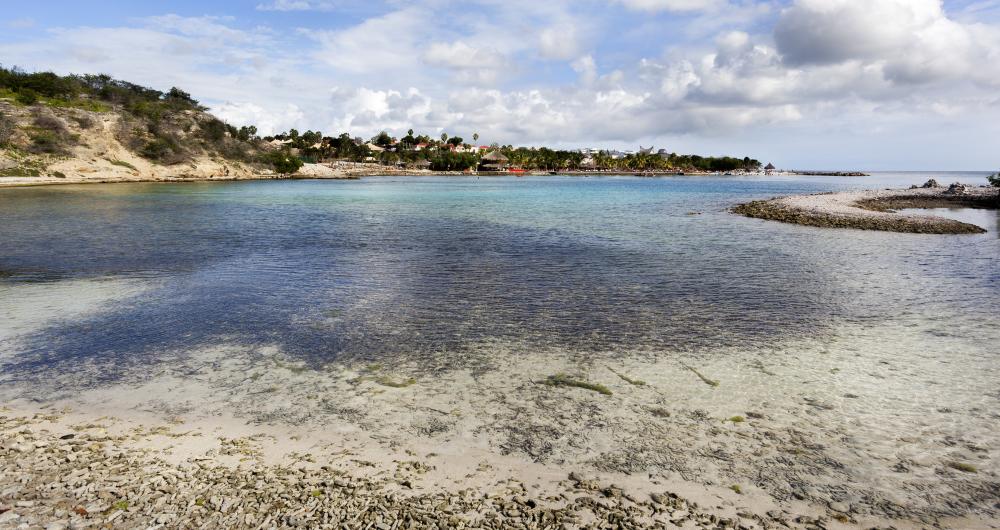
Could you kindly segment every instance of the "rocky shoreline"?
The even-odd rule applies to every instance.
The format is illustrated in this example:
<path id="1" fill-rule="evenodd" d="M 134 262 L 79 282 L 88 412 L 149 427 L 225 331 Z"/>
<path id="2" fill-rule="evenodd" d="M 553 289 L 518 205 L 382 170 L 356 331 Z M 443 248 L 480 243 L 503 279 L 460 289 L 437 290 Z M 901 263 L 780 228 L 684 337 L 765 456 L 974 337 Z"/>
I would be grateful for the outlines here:
<path id="1" fill-rule="evenodd" d="M 971 187 L 956 184 L 948 188 L 939 187 L 936 183 L 930 182 L 922 188 L 874 190 L 782 197 L 745 203 L 731 208 L 732 212 L 749 217 L 817 227 L 842 228 L 909 233 L 938 234 L 975 234 L 987 232 L 984 228 L 972 224 L 930 215 L 921 215 L 896 212 L 901 209 L 958 207 L 967 208 L 998 208 L 997 188 L 985 186 Z"/>

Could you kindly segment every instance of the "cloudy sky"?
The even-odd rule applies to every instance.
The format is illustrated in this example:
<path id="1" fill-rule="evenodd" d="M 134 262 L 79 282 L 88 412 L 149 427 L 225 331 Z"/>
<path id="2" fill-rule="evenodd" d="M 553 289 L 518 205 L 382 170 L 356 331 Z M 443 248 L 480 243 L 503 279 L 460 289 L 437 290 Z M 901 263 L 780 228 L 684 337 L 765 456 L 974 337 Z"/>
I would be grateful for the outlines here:
<path id="1" fill-rule="evenodd" d="M 125 1 L 46 1 L 9 4 L 0 14 L 0 64 L 63 73 L 104 73 L 160 89 L 179 85 L 232 124 L 256 124 L 264 134 L 293 127 L 368 136 L 384 129 L 398 135 L 410 127 L 430 134 L 481 135 L 481 143 L 634 148 L 641 143 L 684 153 L 748 155 L 788 168 L 992 170 L 1000 166 L 1000 0 L 369 0 Z"/>

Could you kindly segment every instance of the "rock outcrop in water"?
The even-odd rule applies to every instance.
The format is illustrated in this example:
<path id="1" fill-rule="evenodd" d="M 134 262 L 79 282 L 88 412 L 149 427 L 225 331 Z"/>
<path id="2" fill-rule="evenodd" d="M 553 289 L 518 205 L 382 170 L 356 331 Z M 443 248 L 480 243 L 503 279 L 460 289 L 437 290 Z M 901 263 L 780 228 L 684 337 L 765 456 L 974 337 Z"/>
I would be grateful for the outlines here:
<path id="1" fill-rule="evenodd" d="M 913 188 L 906 190 L 885 190 L 818 194 L 814 195 L 783 197 L 741 204 L 731 209 L 735 213 L 751 217 L 809 226 L 914 233 L 939 234 L 973 234 L 987 232 L 983 228 L 969 223 L 928 215 L 899 213 L 895 210 L 949 207 L 996 208 L 996 191 L 990 187 L 970 187 L 957 183 L 943 191 L 932 178 L 921 188 Z"/>
<path id="2" fill-rule="evenodd" d="M 956 182 L 951 184 L 945 193 L 949 195 L 967 195 L 968 189 L 966 185 Z"/>

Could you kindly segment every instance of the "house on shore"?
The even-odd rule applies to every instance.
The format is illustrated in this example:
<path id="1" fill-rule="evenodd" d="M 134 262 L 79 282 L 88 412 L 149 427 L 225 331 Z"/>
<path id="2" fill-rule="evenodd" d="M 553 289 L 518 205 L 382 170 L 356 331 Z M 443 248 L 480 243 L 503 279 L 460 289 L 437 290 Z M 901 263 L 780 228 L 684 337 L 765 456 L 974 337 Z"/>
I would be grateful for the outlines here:
<path id="1" fill-rule="evenodd" d="M 505 171 L 507 168 L 510 160 L 504 155 L 498 151 L 493 151 L 483 156 L 481 160 L 479 169 L 482 171 Z"/>
<path id="2" fill-rule="evenodd" d="M 769 175 L 773 173 L 776 169 L 776 168 L 772 163 L 768 163 L 765 167 L 765 173 Z"/>

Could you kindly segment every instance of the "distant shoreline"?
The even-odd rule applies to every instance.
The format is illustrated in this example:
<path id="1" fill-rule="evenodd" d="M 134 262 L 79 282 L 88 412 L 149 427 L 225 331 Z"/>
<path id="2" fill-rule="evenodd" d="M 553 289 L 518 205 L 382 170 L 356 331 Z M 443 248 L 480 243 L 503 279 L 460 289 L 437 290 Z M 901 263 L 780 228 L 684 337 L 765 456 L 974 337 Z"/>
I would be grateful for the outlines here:
<path id="1" fill-rule="evenodd" d="M 936 216 L 899 213 L 895 210 L 905 209 L 949 207 L 961 207 L 995 209 L 998 203 L 996 187 L 982 186 L 978 187 L 967 187 L 956 190 L 941 187 L 858 191 L 782 197 L 745 203 L 736 206 L 730 211 L 748 217 L 816 227 L 841 228 L 909 233 L 940 234 L 977 234 L 987 232 L 984 228 L 968 223 Z"/>
<path id="2" fill-rule="evenodd" d="M 270 173 L 253 173 L 223 174 L 216 176 L 189 175 L 167 176 L 143 176 L 117 173 L 104 176 L 84 177 L 59 177 L 52 175 L 32 177 L 0 177 L 0 188 L 90 184 L 135 183 L 150 183 L 154 182 L 173 183 L 187 182 L 192 183 L 267 180 L 353 180 L 369 177 L 398 176 L 478 176 L 482 177 L 503 176 L 513 177 L 530 176 L 624 176 L 647 177 L 710 176 L 871 176 L 863 173 L 843 172 L 791 172 L 779 171 L 771 173 L 759 172 L 716 172 L 664 170 L 643 172 L 608 170 L 568 170 L 564 171 L 532 170 L 521 173 L 505 172 L 488 172 L 436 171 L 417 169 L 403 169 L 367 163 L 340 162 L 332 164 L 306 164 L 300 172 L 289 175 Z"/>

